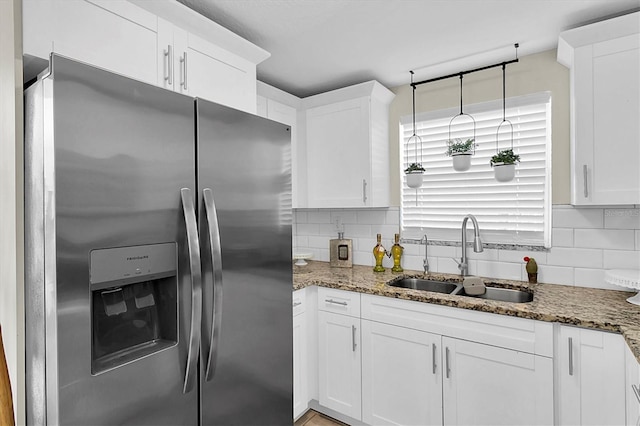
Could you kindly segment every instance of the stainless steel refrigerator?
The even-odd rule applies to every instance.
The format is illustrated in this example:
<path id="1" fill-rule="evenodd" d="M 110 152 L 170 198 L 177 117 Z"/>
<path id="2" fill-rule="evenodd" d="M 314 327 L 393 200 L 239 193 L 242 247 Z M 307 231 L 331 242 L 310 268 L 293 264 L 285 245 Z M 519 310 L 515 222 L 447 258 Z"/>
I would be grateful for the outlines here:
<path id="1" fill-rule="evenodd" d="M 27 401 L 27 424 L 135 425 L 177 425 L 290 424 L 292 420 L 292 318 L 290 129 L 285 125 L 199 99 L 194 99 L 52 54 L 49 72 L 26 90 L 25 162 Z"/>

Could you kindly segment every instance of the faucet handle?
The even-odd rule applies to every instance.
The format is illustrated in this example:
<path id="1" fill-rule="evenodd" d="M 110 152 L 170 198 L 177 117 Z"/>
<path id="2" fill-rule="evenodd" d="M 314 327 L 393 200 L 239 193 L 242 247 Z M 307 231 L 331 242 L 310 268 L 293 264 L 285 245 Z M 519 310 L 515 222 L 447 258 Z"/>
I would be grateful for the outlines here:
<path id="1" fill-rule="evenodd" d="M 459 261 L 455 258 L 452 257 L 451 259 L 456 263 L 459 269 L 462 269 L 464 264 L 460 261 Z"/>

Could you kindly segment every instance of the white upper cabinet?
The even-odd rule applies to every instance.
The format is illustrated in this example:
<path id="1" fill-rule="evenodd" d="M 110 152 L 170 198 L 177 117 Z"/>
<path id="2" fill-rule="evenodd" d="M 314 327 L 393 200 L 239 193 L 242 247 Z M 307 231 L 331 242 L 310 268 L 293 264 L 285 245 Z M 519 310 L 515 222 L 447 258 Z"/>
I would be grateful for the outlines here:
<path id="1" fill-rule="evenodd" d="M 325 208 L 387 207 L 389 203 L 389 165 L 388 110 L 389 104 L 395 95 L 374 80 L 364 83 L 302 99 L 306 113 L 306 139 L 300 151 L 306 167 L 299 174 L 301 184 L 305 186 L 306 204 L 299 207 Z"/>
<path id="2" fill-rule="evenodd" d="M 558 61 L 570 68 L 571 92 L 571 147 L 572 169 L 572 205 L 597 205 L 640 204 L 640 126 L 637 121 L 640 116 L 640 11 L 609 20 L 578 28 L 561 33 L 558 48 Z"/>
<path id="3" fill-rule="evenodd" d="M 52 52 L 152 84 L 156 83 L 158 71 L 156 57 L 157 31 L 157 20 L 156 16 L 126 1 L 84 0 L 23 0 L 23 51 L 25 55 L 47 59 Z"/>
<path id="4" fill-rule="evenodd" d="M 25 0 L 23 13 L 24 53 L 27 57 L 46 58 L 53 52 L 142 81 L 195 97 L 199 97 L 252 113 L 256 112 L 256 65 L 269 57 L 268 53 L 176 1 L 136 0 L 129 1 L 119 0 Z"/>

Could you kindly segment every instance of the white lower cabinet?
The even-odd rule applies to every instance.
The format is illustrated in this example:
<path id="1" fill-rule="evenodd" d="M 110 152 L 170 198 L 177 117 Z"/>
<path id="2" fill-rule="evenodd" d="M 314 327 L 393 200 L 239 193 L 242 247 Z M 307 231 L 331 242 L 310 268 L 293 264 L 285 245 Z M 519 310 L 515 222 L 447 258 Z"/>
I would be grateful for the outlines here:
<path id="1" fill-rule="evenodd" d="M 318 372 L 319 376 L 319 403 L 323 406 L 355 419 L 361 420 L 361 360 L 360 337 L 360 318 L 323 311 L 318 312 L 319 336 Z"/>
<path id="2" fill-rule="evenodd" d="M 640 364 L 629 348 L 627 346 L 626 353 L 626 376 L 627 380 L 625 388 L 626 390 L 626 404 L 627 408 L 626 419 L 626 424 L 630 426 L 640 426 Z"/>
<path id="3" fill-rule="evenodd" d="M 566 326 L 559 326 L 556 344 L 556 370 L 558 405 L 558 423 L 564 425 L 624 425 L 626 420 L 625 369 L 625 343 L 623 337 L 617 334 Z"/>
<path id="4" fill-rule="evenodd" d="M 362 319 L 362 422 L 372 425 L 442 425 L 442 368 L 440 360 L 441 336 L 405 328 Z"/>
<path id="5" fill-rule="evenodd" d="M 294 419 L 304 413 L 308 406 L 308 391 L 307 362 L 308 358 L 307 349 L 307 331 L 306 306 L 305 289 L 301 289 L 293 292 L 293 415 Z"/>
<path id="6" fill-rule="evenodd" d="M 444 425 L 553 425 L 553 359 L 498 347 L 443 336 L 443 393 Z"/>

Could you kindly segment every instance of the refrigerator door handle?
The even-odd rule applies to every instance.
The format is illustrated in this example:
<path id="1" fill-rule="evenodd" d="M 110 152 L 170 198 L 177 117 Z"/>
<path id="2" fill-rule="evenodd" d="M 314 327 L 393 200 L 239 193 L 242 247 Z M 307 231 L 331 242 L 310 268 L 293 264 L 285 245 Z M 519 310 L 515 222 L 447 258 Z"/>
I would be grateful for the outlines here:
<path id="1" fill-rule="evenodd" d="M 209 343 L 205 377 L 206 381 L 211 381 L 215 373 L 217 361 L 220 330 L 219 329 L 221 320 L 222 308 L 222 272 L 221 251 L 220 234 L 216 208 L 213 193 L 210 188 L 204 188 L 203 193 L 206 221 L 208 229 L 208 238 L 210 247 L 213 283 L 213 293 L 211 334 Z"/>
<path id="2" fill-rule="evenodd" d="M 188 249 L 192 296 L 191 305 L 191 323 L 187 361 L 183 391 L 183 393 L 187 393 L 194 389 L 194 386 L 197 382 L 197 368 L 201 334 L 200 329 L 201 325 L 202 307 L 202 282 L 199 241 L 198 239 L 197 222 L 193 200 L 190 188 L 181 188 L 181 198 L 186 228 L 186 232 Z"/>

